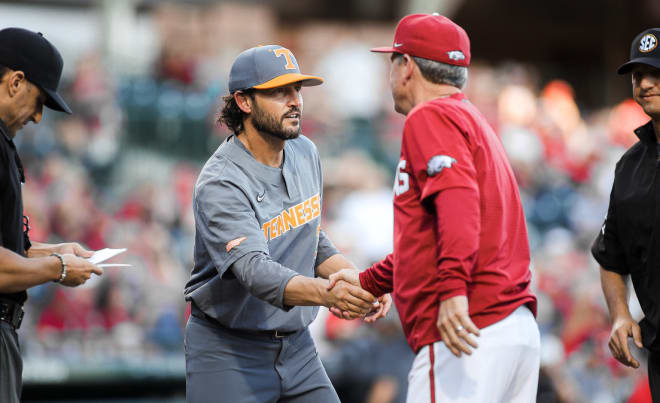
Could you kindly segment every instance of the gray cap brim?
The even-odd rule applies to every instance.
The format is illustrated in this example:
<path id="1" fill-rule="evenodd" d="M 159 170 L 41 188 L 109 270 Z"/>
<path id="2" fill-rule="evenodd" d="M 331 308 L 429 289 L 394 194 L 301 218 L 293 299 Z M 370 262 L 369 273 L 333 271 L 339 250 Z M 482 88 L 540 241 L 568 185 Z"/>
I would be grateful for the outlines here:
<path id="1" fill-rule="evenodd" d="M 630 72 L 635 64 L 644 64 L 652 66 L 660 69 L 660 58 L 655 57 L 639 57 L 641 58 L 636 58 L 629 61 L 620 66 L 617 70 L 617 74 L 625 74 Z"/>

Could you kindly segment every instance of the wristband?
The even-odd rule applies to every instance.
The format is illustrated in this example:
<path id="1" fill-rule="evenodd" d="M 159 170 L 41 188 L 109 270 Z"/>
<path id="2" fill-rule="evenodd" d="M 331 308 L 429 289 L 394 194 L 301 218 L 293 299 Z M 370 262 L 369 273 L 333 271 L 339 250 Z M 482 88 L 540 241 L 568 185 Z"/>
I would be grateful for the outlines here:
<path id="1" fill-rule="evenodd" d="M 60 260 L 62 268 L 61 274 L 58 280 L 52 280 L 57 283 L 61 283 L 66 277 L 67 273 L 67 265 L 62 255 L 58 253 L 53 253 L 49 256 L 54 256 L 58 258 Z"/>

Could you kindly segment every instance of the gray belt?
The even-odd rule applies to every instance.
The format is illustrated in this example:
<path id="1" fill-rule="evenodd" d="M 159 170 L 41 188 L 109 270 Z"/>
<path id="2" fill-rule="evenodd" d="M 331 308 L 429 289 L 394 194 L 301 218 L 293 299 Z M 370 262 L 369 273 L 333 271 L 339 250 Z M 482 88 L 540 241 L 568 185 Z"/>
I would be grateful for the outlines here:
<path id="1" fill-rule="evenodd" d="M 191 302 L 191 315 L 198 318 L 203 319 L 210 322 L 219 327 L 227 331 L 238 334 L 242 333 L 247 334 L 254 335 L 258 335 L 277 338 L 278 339 L 290 336 L 298 332 L 299 331 L 290 331 L 268 330 L 251 330 L 235 329 L 229 328 L 221 324 L 217 320 L 203 312 L 194 302 Z"/>

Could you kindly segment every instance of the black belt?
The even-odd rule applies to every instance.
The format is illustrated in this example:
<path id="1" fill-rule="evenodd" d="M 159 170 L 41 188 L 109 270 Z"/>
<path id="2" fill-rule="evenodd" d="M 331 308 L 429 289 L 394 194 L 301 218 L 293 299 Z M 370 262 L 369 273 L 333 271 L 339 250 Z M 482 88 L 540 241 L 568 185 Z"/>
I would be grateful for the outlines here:
<path id="1" fill-rule="evenodd" d="M 290 336 L 298 332 L 299 331 L 291 331 L 269 330 L 252 330 L 236 329 L 230 328 L 222 324 L 214 318 L 208 315 L 198 308 L 194 302 L 191 302 L 191 315 L 204 320 L 209 321 L 221 328 L 231 332 L 248 334 L 253 335 L 260 335 L 272 337 L 277 338 L 282 338 Z"/>
<path id="2" fill-rule="evenodd" d="M 19 329 L 23 319 L 24 313 L 22 305 L 16 302 L 8 300 L 0 300 L 0 320 L 8 323 L 15 329 Z"/>

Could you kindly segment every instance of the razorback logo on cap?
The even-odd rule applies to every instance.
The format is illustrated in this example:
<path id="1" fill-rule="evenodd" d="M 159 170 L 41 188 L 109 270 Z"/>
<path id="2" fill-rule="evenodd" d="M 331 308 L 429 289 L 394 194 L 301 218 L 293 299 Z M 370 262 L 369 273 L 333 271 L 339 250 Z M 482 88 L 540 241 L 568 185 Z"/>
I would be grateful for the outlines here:
<path id="1" fill-rule="evenodd" d="M 226 246 L 226 252 L 230 252 L 233 248 L 238 246 L 241 242 L 245 240 L 247 238 L 244 236 L 233 240 L 229 241 Z"/>
<path id="2" fill-rule="evenodd" d="M 640 39 L 639 48 L 641 52 L 647 53 L 653 50 L 657 47 L 658 43 L 658 41 L 654 34 L 649 33 L 645 35 Z"/>
<path id="3" fill-rule="evenodd" d="M 463 52 L 459 50 L 454 50 L 456 51 L 448 51 L 447 53 L 448 57 L 452 60 L 460 61 L 465 59 L 465 56 Z"/>

